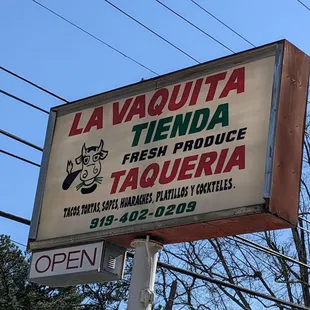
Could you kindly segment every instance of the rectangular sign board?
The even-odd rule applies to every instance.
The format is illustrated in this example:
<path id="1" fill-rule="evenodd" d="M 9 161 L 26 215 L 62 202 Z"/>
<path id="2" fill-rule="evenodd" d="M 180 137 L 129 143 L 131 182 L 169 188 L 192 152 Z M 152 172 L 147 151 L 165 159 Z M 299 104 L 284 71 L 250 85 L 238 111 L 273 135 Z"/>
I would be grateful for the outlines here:
<path id="1" fill-rule="evenodd" d="M 122 279 L 126 254 L 126 249 L 120 247 L 113 244 L 102 242 L 87 244 L 70 247 L 34 252 L 32 254 L 29 277 L 29 281 L 41 284 L 59 287 L 96 282 L 104 282 Z"/>
<path id="2" fill-rule="evenodd" d="M 285 40 L 271 44 L 172 73 L 54 108 L 51 111 L 30 234 L 30 248 L 34 249 L 85 241 L 108 240 L 129 247 L 131 239 L 148 234 L 165 244 L 282 228 L 293 227 L 297 222 L 303 139 L 309 71 L 309 57 Z"/>

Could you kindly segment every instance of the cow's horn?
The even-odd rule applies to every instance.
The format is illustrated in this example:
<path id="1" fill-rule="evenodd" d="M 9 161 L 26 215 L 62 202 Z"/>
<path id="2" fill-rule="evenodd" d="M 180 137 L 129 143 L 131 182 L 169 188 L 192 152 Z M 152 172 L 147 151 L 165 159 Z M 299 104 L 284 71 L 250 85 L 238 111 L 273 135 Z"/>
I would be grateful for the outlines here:
<path id="1" fill-rule="evenodd" d="M 85 142 L 82 147 L 82 155 L 85 156 L 86 154 L 86 149 Z"/>
<path id="2" fill-rule="evenodd" d="M 104 143 L 102 139 L 101 139 L 99 147 L 99 151 L 101 151 L 103 148 Z"/>

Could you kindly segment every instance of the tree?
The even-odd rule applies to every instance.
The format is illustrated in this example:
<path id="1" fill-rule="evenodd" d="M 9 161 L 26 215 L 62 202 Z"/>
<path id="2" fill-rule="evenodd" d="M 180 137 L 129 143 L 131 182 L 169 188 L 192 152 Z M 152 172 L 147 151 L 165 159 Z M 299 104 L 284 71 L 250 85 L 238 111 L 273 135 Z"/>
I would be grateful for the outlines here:
<path id="1" fill-rule="evenodd" d="M 27 255 L 23 255 L 20 249 L 12 242 L 8 236 L 0 235 L 0 309 L 13 310 L 71 310 L 80 309 L 80 305 L 84 298 L 78 287 L 59 288 L 52 288 L 31 283 L 27 280 L 29 268 L 29 259 Z"/>
<path id="2" fill-rule="evenodd" d="M 89 309 L 92 310 L 118 310 L 123 309 L 128 300 L 128 294 L 131 274 L 132 266 L 132 259 L 128 259 L 126 263 L 124 273 L 124 278 L 123 280 L 104 283 L 96 283 L 92 284 L 82 285 L 82 290 L 85 297 L 88 303 L 92 305 Z"/>
<path id="3" fill-rule="evenodd" d="M 301 185 L 298 228 L 249 234 L 245 237 L 281 254 L 277 256 L 250 247 L 233 238 L 220 238 L 180 244 L 168 246 L 161 255 L 161 260 L 196 272 L 254 290 L 284 300 L 310 307 L 310 281 L 309 277 L 310 235 L 310 181 L 309 177 L 310 159 L 310 137 L 308 124 L 306 128 L 304 147 L 303 170 Z M 158 303 L 164 306 L 167 302 L 171 284 L 173 280 L 178 280 L 178 288 L 174 304 L 177 309 L 204 309 L 225 310 L 242 309 L 246 310 L 257 309 L 273 309 L 284 310 L 289 308 L 283 305 L 245 294 L 236 289 L 230 289 L 214 284 L 196 280 L 190 277 L 159 269 L 157 280 Z M 289 256 L 302 264 L 289 261 L 284 256 Z"/>

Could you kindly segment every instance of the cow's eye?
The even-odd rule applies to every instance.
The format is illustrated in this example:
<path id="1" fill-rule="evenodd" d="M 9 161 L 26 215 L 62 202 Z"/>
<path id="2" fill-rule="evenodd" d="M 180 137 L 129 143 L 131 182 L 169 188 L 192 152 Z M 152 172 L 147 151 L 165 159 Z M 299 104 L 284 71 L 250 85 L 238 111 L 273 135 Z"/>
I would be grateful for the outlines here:
<path id="1" fill-rule="evenodd" d="M 89 163 L 90 157 L 88 156 L 84 156 L 83 159 L 83 164 L 86 165 Z"/>
<path id="2" fill-rule="evenodd" d="M 99 154 L 95 154 L 93 157 L 93 161 L 98 161 L 99 159 Z"/>

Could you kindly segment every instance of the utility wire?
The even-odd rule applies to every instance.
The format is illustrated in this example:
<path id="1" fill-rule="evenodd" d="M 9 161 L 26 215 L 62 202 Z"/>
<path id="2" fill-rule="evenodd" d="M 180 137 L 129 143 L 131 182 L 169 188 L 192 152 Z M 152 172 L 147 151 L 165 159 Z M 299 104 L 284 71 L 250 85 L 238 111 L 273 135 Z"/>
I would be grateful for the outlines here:
<path id="1" fill-rule="evenodd" d="M 292 309 L 296 309 L 309 310 L 309 308 L 305 307 L 304 306 L 287 301 L 268 295 L 245 288 L 231 283 L 206 276 L 197 273 L 181 268 L 177 267 L 173 265 L 167 264 L 159 261 L 158 263 L 158 267 L 162 267 L 166 269 L 180 273 L 194 278 L 213 283 L 219 286 L 221 286 L 228 287 L 237 291 L 239 291 L 262 298 L 278 303 L 292 307 Z M 134 255 L 133 253 L 127 252 L 127 256 L 132 258 Z"/>
<path id="2" fill-rule="evenodd" d="M 0 93 L 1 93 L 18 101 L 22 102 L 22 103 L 27 105 L 31 107 L 47 114 L 48 114 L 50 113 L 46 110 L 27 101 L 16 96 L 1 89 L 0 88 Z"/>
<path id="3" fill-rule="evenodd" d="M 304 228 L 298 225 L 297 228 L 298 228 L 307 232 L 310 233 L 310 230 Z M 304 221 L 308 223 L 310 223 L 310 221 L 300 216 L 298 216 L 299 219 Z"/>
<path id="4" fill-rule="evenodd" d="M 241 243 L 241 244 L 245 244 L 259 250 L 272 255 L 284 258 L 287 260 L 300 265 L 306 267 L 310 269 L 310 266 L 304 263 L 294 259 L 286 255 L 269 248 L 263 246 L 248 239 L 244 238 L 240 236 L 234 236 L 234 240 L 230 237 L 225 237 L 226 239 Z M 5 134 L 16 140 L 26 144 L 29 146 L 41 151 L 43 151 L 43 149 L 27 141 L 23 140 L 20 138 L 12 135 L 4 131 L 4 135 Z M 40 165 L 24 158 L 0 149 L 0 152 L 33 165 L 40 167 Z M 299 228 L 310 233 L 310 231 L 299 226 L 297 227 Z M 0 128 L 0 133 L 3 133 L 3 132 Z"/>
<path id="5" fill-rule="evenodd" d="M 259 246 L 261 245 L 254 242 L 253 243 L 255 244 L 250 244 L 249 242 L 240 240 L 237 240 L 231 237 L 228 236 L 223 238 L 234 242 L 238 244 L 244 245 L 248 247 L 253 248 L 270 255 L 278 257 L 282 257 L 282 254 L 269 248 L 266 248 L 264 249 Z M 301 262 L 297 261 L 295 262 L 298 264 Z M 309 268 L 310 270 L 310 265 Z"/>
<path id="6" fill-rule="evenodd" d="M 246 245 L 254 247 L 266 253 L 285 258 L 286 259 L 290 261 L 304 266 L 310 269 L 310 266 L 299 261 L 295 260 L 290 257 L 278 252 L 260 245 L 256 243 L 245 238 L 239 236 L 235 236 L 236 239 L 239 239 L 239 242 Z M 30 161 L 26 159 L 13 154 L 0 149 L 0 152 L 26 162 L 33 165 L 40 167 L 40 165 L 36 163 Z M 14 136 L 15 139 L 23 143 L 26 142 L 29 146 L 33 147 L 37 149 L 39 148 L 42 152 L 42 149 L 34 145 L 29 145 L 30 143 L 21 139 L 18 137 Z M 155 0 L 164 6 L 166 7 L 166 6 L 160 2 L 161 1 Z M 298 227 L 306 231 L 310 232 L 310 231 L 306 230 L 301 227 Z M 268 297 L 273 298 L 273 297 L 262 294 L 263 295 Z M 226 237 L 227 239 L 231 239 L 232 238 Z M 291 304 L 286 304 L 291 306 L 293 305 Z M 299 308 L 302 309 L 308 309 L 306 308 Z M 256 294 L 257 292 L 252 291 Z M 35 0 L 33 1 L 37 3 Z M 42 5 L 38 3 L 38 4 L 42 6 Z M 171 9 L 167 7 L 169 9 L 172 11 Z M 240 240 L 242 241 L 244 242 L 240 242 Z M 107 0 L 104 1 L 108 2 Z M 12 136 L 14 135 L 9 134 Z M 187 270 L 184 271 L 188 272 Z M 177 268 L 179 267 L 174 267 Z M 219 281 L 221 280 L 216 280 Z"/>
<path id="7" fill-rule="evenodd" d="M 172 9 L 171 8 L 160 1 L 158 0 L 154 0 L 171 12 L 189 24 L 193 27 L 195 28 L 207 36 L 219 44 L 223 47 L 230 51 L 230 52 L 235 53 L 233 50 L 214 37 L 187 19 Z"/>
<path id="8" fill-rule="evenodd" d="M 35 3 L 54 15 L 71 25 L 77 29 L 78 29 L 89 36 L 93 38 L 104 45 L 109 48 L 138 65 L 156 75 L 160 75 L 159 74 L 143 64 L 131 57 L 127 55 L 123 52 L 104 41 L 98 37 L 89 32 L 83 28 L 72 22 L 66 18 L 44 5 L 39 2 L 35 0 L 31 0 Z"/>
<path id="9" fill-rule="evenodd" d="M 222 286 L 230 288 L 235 290 L 236 291 L 240 291 L 246 293 L 250 295 L 255 296 L 272 301 L 276 303 L 281 303 L 281 304 L 289 306 L 293 309 L 309 310 L 309 308 L 301 305 L 297 304 L 268 295 L 255 291 L 236 285 L 228 282 L 209 277 L 184 269 L 168 264 L 162 262 L 158 262 L 158 266 L 192 277 L 198 279 L 205 281 L 210 282 L 219 286 Z"/>
<path id="10" fill-rule="evenodd" d="M 263 246 L 259 244 L 248 239 L 244 238 L 240 236 L 234 236 L 234 239 L 230 237 L 224 237 L 227 239 L 233 241 L 238 242 L 244 245 L 246 245 L 261 251 L 271 255 L 283 258 L 289 261 L 305 267 L 310 269 L 310 266 L 304 263 L 294 259 L 289 256 L 286 255 L 269 248 Z M 8 136 L 18 141 L 36 149 L 40 151 L 43 151 L 43 149 L 27 141 L 23 140 L 20 138 L 12 135 L 0 129 L 0 133 L 6 134 Z M 24 158 L 0 149 L 0 153 L 1 152 L 7 155 L 23 161 L 38 167 L 40 167 L 40 165 Z M 297 227 L 299 228 L 309 233 L 310 233 L 310 231 L 299 226 Z M 298 217 L 302 219 L 304 218 Z"/>
<path id="11" fill-rule="evenodd" d="M 246 293 L 260 297 L 299 309 L 307 309 L 305 307 L 270 296 L 237 286 L 233 284 L 212 278 L 207 277 L 178 267 L 159 262 L 158 263 L 159 266 L 181 273 L 192 276 L 199 279 L 208 281 L 218 285 L 221 285 L 242 291 Z M 117 52 L 133 61 L 153 73 L 158 75 L 157 73 L 137 62 L 133 59 L 112 47 L 73 23 L 61 16 L 55 12 L 34 0 L 33 1 L 37 4 L 79 29 Z M 263 250 L 270 254 L 284 257 L 289 260 L 302 265 L 310 269 L 310 266 L 309 266 L 271 249 L 266 248 L 255 243 L 247 239 L 237 236 L 235 238 L 239 239 L 252 246 L 260 250 Z M 131 16 L 114 5 L 107 0 L 104 0 L 108 3 L 133 20 L 181 52 L 195 61 L 199 63 L 200 62 L 152 30 L 135 19 Z M 158 0 L 155 0 L 160 4 L 173 13 L 212 39 L 230 51 L 234 53 L 234 51 L 207 33 Z M 241 38 L 254 47 L 256 46 L 242 36 L 194 1 L 190 0 L 196 5 L 229 29 Z M 64 101 L 69 102 L 64 99 L 17 75 L 2 67 L 0 67 L 3 70 L 18 77 L 36 87 Z M 18 141 L 26 144 L 42 151 L 42 149 L 28 142 L 10 134 L 1 132 L 1 133 L 5 134 Z M 0 152 L 40 167 L 40 165 L 23 158 L 2 150 Z M 29 225 L 31 221 L 12 215 L 8 216 L 4 216 L 19 222 L 21 218 L 23 223 Z M 22 99 L 16 97 L 12 95 L 0 90 L 3 93 L 17 100 L 21 101 Z M 310 11 L 310 9 L 305 4 L 298 0 L 297 1 L 299 2 Z M 39 108 L 31 104 L 27 103 L 27 104 L 35 108 Z M 0 211 L 0 216 L 4 215 L 4 211 Z M 133 254 L 128 253 L 128 257 L 133 257 Z M 304 230 L 310 232 L 302 227 L 298 227 Z M 24 246 L 23 244 L 13 241 L 18 244 Z M 47 111 L 43 110 L 44 112 L 48 113 Z"/>
<path id="12" fill-rule="evenodd" d="M 231 283 L 206 276 L 172 265 L 159 261 L 158 260 L 157 267 L 161 267 L 171 271 L 174 271 L 181 274 L 189 276 L 196 279 L 201 279 L 199 280 L 210 282 L 217 285 L 226 287 L 249 294 L 250 295 L 259 297 L 268 300 L 272 301 L 278 304 L 281 304 L 292 307 L 292 309 L 308 310 L 310 309 L 301 305 L 297 304 L 268 295 L 255 291 L 236 285 Z M 134 254 L 130 252 L 127 252 L 126 256 L 132 258 L 134 257 Z M 11 240 L 12 242 L 20 245 L 26 247 L 24 244 Z"/>
<path id="13" fill-rule="evenodd" d="M 268 254 L 269 254 L 283 258 L 291 262 L 295 263 L 299 265 L 308 268 L 310 271 L 310 267 L 309 265 L 294 259 L 289 256 L 286 255 L 274 250 L 270 248 L 268 248 L 250 240 L 240 236 L 234 236 L 234 239 L 229 237 L 224 237 L 227 239 L 236 241 L 238 240 L 239 243 L 245 244 L 251 247 L 259 250 Z M 233 240 L 236 239 L 238 239 L 237 240 Z"/>
<path id="14" fill-rule="evenodd" d="M 302 306 L 283 300 L 254 291 L 223 281 L 201 275 L 175 266 L 160 262 L 158 262 L 158 266 L 200 279 L 219 285 L 224 286 L 266 299 L 299 309 L 309 309 Z M 310 266 L 295 260 L 274 250 L 263 247 L 247 239 L 235 235 L 235 238 L 242 240 L 244 245 L 245 244 L 249 245 L 270 254 L 283 257 L 290 261 L 300 264 L 310 269 Z M 167 40 L 156 33 L 111 3 L 107 0 L 104 0 L 108 3 L 139 24 L 187 56 L 199 63 L 196 59 L 180 49 Z M 227 49 L 234 53 L 234 51 L 211 36 L 173 10 L 162 3 L 158 0 L 155 0 L 160 4 L 190 24 Z M 207 13 L 254 47 L 255 47 L 252 43 L 240 35 L 227 25 L 218 19 L 194 1 L 190 0 L 195 4 L 205 11 Z M 36 3 L 84 32 L 98 40 L 102 41 L 56 13 L 34 0 L 32 0 Z M 33 145 L 29 142 L 7 133 L 0 130 L 1 133 L 5 134 L 14 139 L 42 151 L 42 148 Z M 10 214 L 5 217 L 25 224 L 30 225 L 30 221 Z M 2 150 L 0 150 L 3 153 L 39 167 L 40 165 L 23 158 Z M 158 75 L 157 73 L 139 63 L 138 64 L 146 69 Z M 124 56 L 137 63 L 137 62 L 126 55 L 116 50 Z M 26 246 L 18 242 L 12 240 L 13 242 L 22 246 Z M 133 257 L 134 254 L 128 253 L 128 257 Z M 0 217 L 6 212 L 1 211 L 0 210 Z M 302 4 L 310 11 L 308 7 L 304 5 L 301 1 L 296 0 Z M 67 101 L 61 98 L 56 95 L 57 98 L 67 102 Z M 102 42 L 103 43 L 114 50 L 114 48 Z M 31 104 L 30 104 L 33 108 L 39 108 Z M 309 232 L 309 231 L 301 227 L 299 228 Z M 14 95 L 9 95 L 18 100 Z M 5 92 L 1 91 L 2 93 L 6 94 Z M 53 94 L 48 91 L 48 93 Z"/>
<path id="15" fill-rule="evenodd" d="M 289 256 L 286 255 L 269 248 L 263 246 L 259 244 L 248 239 L 244 238 L 240 236 L 234 236 L 234 239 L 230 237 L 225 237 L 226 239 L 241 243 L 241 244 L 249 246 L 271 255 L 283 258 L 289 261 L 305 267 L 310 269 L 310 266 L 304 263 L 294 259 Z M 30 161 L 26 159 L 7 152 L 0 149 L 0 153 L 1 152 L 8 155 L 18 159 L 39 167 L 40 167 L 40 165 L 36 163 Z"/>
<path id="16" fill-rule="evenodd" d="M 44 88 L 34 83 L 19 75 L 1 66 L 0 65 L 0 69 L 21 80 L 29 84 L 54 97 L 64 102 L 68 103 L 69 102 L 65 99 Z"/>
<path id="17" fill-rule="evenodd" d="M 310 233 L 310 230 L 308 230 L 300 226 L 297 226 L 298 228 L 308 233 Z"/>
<path id="18" fill-rule="evenodd" d="M 0 210 L 0 217 L 3 217 L 11 220 L 20 223 L 27 225 L 30 225 L 31 223 L 31 221 L 25 218 L 20 217 L 10 213 L 6 213 L 6 212 Z"/>
<path id="19" fill-rule="evenodd" d="M 298 218 L 308 223 L 310 223 L 310 221 L 300 216 Z"/>
<path id="20" fill-rule="evenodd" d="M 225 237 L 226 239 L 241 243 L 241 244 L 246 245 L 259 250 L 268 254 L 286 259 L 287 260 L 310 269 L 310 266 L 304 263 L 294 259 L 289 256 L 286 255 L 269 248 L 263 246 L 259 244 L 247 239 L 240 236 L 234 236 L 234 239 L 230 237 Z M 18 159 L 39 167 L 40 167 L 40 165 L 36 163 L 30 161 L 26 159 L 7 152 L 0 149 L 0 152 L 2 152 L 8 155 Z"/>
<path id="21" fill-rule="evenodd" d="M 27 246 L 21 243 L 14 240 L 10 239 L 12 242 L 16 244 L 27 248 Z"/>
<path id="22" fill-rule="evenodd" d="M 299 0 L 297 0 L 298 2 L 308 10 L 310 11 L 310 8 L 303 2 Z"/>
<path id="23" fill-rule="evenodd" d="M 40 167 L 40 164 L 38 164 L 34 162 L 24 158 L 16 155 L 12 153 L 6 151 L 2 149 L 0 149 L 0 153 L 2 153 L 14 158 L 18 159 L 25 162 L 35 166 Z"/>
<path id="24" fill-rule="evenodd" d="M 40 147 L 32 143 L 20 138 L 20 137 L 14 135 L 8 132 L 1 129 L 0 130 L 0 134 L 2 134 L 8 137 L 17 141 L 26 145 L 42 152 L 43 152 L 43 148 Z"/>
<path id="25" fill-rule="evenodd" d="M 120 8 L 114 4 L 107 0 L 105 0 L 109 5 L 113 7 L 120 12 L 138 24 L 156 36 L 174 48 L 185 55 L 190 58 L 197 63 L 202 63 L 200 62 L 189 54 L 185 52 L 185 51 L 178 47 L 174 44 L 147 26 Z"/>
<path id="26" fill-rule="evenodd" d="M 193 0 L 189 0 L 192 2 L 198 7 L 210 16 L 216 20 L 239 37 L 245 41 L 253 47 L 257 47 L 255 45 L 239 33 L 233 29 L 228 25 L 214 15 L 209 11 L 203 7 L 195 1 Z"/>

